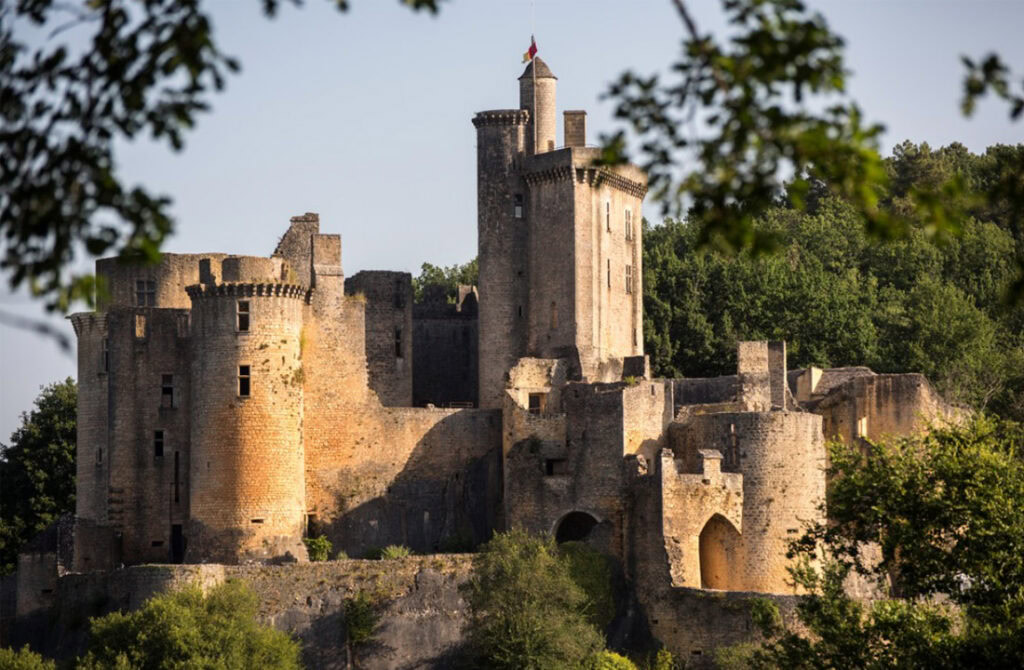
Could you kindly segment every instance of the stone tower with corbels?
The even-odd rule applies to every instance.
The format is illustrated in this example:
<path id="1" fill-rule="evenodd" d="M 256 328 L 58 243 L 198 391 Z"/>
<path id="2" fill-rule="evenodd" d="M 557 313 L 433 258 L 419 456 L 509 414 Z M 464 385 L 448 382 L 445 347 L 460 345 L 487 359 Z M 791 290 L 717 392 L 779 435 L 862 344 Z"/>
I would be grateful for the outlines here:
<path id="1" fill-rule="evenodd" d="M 648 182 L 643 171 L 632 165 L 598 166 L 599 149 L 586 146 L 585 111 L 566 111 L 563 144 L 559 146 L 556 137 L 556 78 L 541 58 L 534 58 L 520 77 L 520 109 L 482 111 L 472 119 L 477 131 L 478 167 L 479 354 L 479 395 L 481 407 L 501 407 L 507 373 L 521 357 L 568 358 L 574 378 L 605 382 L 622 377 L 623 358 L 643 355 L 641 296 L 641 206 Z"/>

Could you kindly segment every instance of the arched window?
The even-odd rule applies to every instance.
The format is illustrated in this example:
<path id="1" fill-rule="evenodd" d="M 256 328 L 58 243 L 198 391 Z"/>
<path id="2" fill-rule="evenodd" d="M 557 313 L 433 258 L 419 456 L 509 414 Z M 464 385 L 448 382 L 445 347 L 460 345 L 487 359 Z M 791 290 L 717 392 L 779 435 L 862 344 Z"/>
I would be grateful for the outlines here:
<path id="1" fill-rule="evenodd" d="M 556 541 L 560 543 L 574 541 L 582 541 L 586 539 L 598 522 L 593 516 L 587 513 L 578 511 L 574 511 L 565 516 L 558 525 L 556 532 Z"/>

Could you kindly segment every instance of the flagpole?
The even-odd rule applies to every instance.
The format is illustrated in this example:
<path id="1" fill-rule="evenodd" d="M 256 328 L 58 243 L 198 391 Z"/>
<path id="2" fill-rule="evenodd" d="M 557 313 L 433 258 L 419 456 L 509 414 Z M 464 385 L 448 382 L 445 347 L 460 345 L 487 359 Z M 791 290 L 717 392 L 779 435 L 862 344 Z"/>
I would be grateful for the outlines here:
<path id="1" fill-rule="evenodd" d="M 534 155 L 539 153 L 537 146 L 537 128 L 538 122 L 536 110 L 537 110 L 537 99 L 538 93 L 536 85 L 536 66 L 535 62 L 536 58 L 536 54 L 531 56 L 531 61 L 530 66 L 532 71 L 533 97 L 533 131 Z M 535 41 L 534 34 L 531 34 L 531 49 Z"/>

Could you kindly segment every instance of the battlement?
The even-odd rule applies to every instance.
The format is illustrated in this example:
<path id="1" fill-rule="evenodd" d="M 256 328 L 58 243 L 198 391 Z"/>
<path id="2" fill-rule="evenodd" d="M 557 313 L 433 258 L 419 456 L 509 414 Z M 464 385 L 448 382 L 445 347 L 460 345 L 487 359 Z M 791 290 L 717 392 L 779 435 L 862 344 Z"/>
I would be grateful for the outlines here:
<path id="1" fill-rule="evenodd" d="M 198 284 L 187 287 L 186 291 L 192 300 L 198 300 L 216 297 L 280 297 L 301 299 L 308 301 L 313 290 L 300 285 L 280 282 L 267 283 L 230 282 L 232 283 L 204 284 Z"/>
<path id="2" fill-rule="evenodd" d="M 527 125 L 530 119 L 530 112 L 525 109 L 505 109 L 503 110 L 492 110 L 479 112 L 475 114 L 472 120 L 473 125 L 478 128 L 486 126 L 504 126 Z"/>

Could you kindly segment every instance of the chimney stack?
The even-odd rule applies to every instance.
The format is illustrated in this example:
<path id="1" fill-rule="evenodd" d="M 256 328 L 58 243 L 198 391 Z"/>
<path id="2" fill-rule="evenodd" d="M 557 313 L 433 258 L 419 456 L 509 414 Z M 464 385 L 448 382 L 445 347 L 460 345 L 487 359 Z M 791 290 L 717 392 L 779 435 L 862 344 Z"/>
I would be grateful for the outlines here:
<path id="1" fill-rule="evenodd" d="M 566 110 L 564 113 L 564 142 L 566 147 L 584 147 L 586 143 L 586 110 Z"/>

